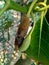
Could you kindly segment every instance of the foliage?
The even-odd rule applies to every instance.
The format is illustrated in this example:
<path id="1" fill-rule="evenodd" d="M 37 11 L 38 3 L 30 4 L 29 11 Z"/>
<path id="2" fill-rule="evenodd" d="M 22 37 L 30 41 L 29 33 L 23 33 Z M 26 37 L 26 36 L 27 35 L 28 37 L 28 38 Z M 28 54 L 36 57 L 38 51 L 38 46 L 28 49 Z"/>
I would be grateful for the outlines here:
<path id="1" fill-rule="evenodd" d="M 2 31 L 2 33 L 4 32 L 9 29 L 12 25 L 13 21 L 12 23 L 13 19 L 12 17 L 7 11 L 6 13 L 4 12 L 10 9 L 12 9 L 20 12 L 26 14 L 27 12 L 27 16 L 31 17 L 29 16 L 31 15 L 32 16 L 34 23 L 34 24 L 31 30 L 28 35 L 27 35 L 22 43 L 22 44 L 19 49 L 20 51 L 26 53 L 28 56 L 29 57 L 36 61 L 36 64 L 38 65 L 38 62 L 40 62 L 44 65 L 49 65 L 49 51 L 48 53 L 49 49 L 49 25 L 48 21 L 49 11 L 47 11 L 49 7 L 49 1 L 47 0 L 42 1 L 44 0 L 40 1 L 42 0 L 34 0 L 32 3 L 32 1 L 26 5 L 25 6 L 21 6 L 21 5 L 17 3 L 12 0 L 5 0 L 5 4 L 2 8 L 1 6 L 0 13 L 0 31 Z M 8 37 L 9 35 L 8 39 L 10 37 L 8 32 Z M 28 60 L 27 64 L 29 62 Z M 3 35 L 4 38 L 4 35 L 2 34 Z"/>

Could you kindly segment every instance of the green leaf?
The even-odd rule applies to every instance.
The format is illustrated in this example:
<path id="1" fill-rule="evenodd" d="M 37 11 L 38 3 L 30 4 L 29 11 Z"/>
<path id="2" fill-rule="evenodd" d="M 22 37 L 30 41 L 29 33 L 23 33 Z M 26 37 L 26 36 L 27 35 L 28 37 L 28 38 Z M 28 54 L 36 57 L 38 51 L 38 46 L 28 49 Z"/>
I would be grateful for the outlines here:
<path id="1" fill-rule="evenodd" d="M 41 20 L 37 21 L 35 25 L 34 30 L 32 32 L 30 45 L 28 49 L 27 48 L 26 52 L 28 55 L 29 56 L 35 60 L 37 60 L 41 62 L 42 62 L 43 65 L 49 65 L 49 25 L 47 23 L 46 19 L 44 17 L 43 22 L 41 36 L 41 40 L 40 37 L 40 30 Z M 41 41 L 39 41 L 40 38 Z M 39 44 L 39 42 L 40 42 L 40 43 Z M 28 43 L 27 42 L 27 44 L 28 44 Z"/>
<path id="2" fill-rule="evenodd" d="M 25 50 L 29 47 L 31 38 L 31 32 L 33 31 L 31 31 L 24 41 L 23 42 L 23 43 L 20 48 L 19 50 L 22 51 L 20 52 L 27 51 Z"/>
<path id="3" fill-rule="evenodd" d="M 47 4 L 49 4 L 49 0 L 47 0 Z"/>
<path id="4" fill-rule="evenodd" d="M 49 24 L 49 8 L 46 14 L 46 18 Z"/>

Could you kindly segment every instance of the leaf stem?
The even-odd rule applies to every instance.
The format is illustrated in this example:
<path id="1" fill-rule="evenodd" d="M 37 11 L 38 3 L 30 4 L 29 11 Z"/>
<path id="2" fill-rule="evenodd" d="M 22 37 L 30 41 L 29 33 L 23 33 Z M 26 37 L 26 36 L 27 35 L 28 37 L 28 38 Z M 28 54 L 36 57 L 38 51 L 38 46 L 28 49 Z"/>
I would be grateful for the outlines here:
<path id="1" fill-rule="evenodd" d="M 37 1 L 38 0 L 34 0 L 31 4 L 29 9 L 27 13 L 28 18 L 29 17 L 32 10 L 34 6 Z"/>
<path id="2" fill-rule="evenodd" d="M 29 5 L 24 7 L 11 0 L 5 0 L 6 3 L 3 9 L 0 10 L 0 18 L 1 16 L 7 9 L 13 9 L 13 10 L 19 11 L 23 13 L 27 13 L 27 16 L 30 16 L 30 13 L 31 13 L 32 9 L 37 12 L 37 11 L 40 12 L 43 11 L 49 8 L 49 5 L 46 6 L 38 9 L 33 8 L 36 2 L 37 2 L 37 0 L 34 0 L 31 5 L 30 8 L 29 8 Z M 29 10 L 28 9 L 29 9 Z M 28 12 L 27 12 L 28 11 Z"/>
<path id="3" fill-rule="evenodd" d="M 41 45 L 41 41 L 42 29 L 43 23 L 43 19 L 45 15 L 43 14 L 46 12 L 42 11 L 41 13 L 41 17 L 40 28 L 40 33 L 39 44 L 39 48 L 38 55 L 38 59 L 39 61 L 40 51 Z M 44 2 L 45 4 L 45 1 Z"/>
<path id="4" fill-rule="evenodd" d="M 38 2 L 40 3 L 37 3 L 37 5 L 41 5 L 46 6 L 46 3 L 42 2 Z"/>
<path id="5" fill-rule="evenodd" d="M 40 8 L 37 10 L 35 11 L 41 11 L 45 10 L 49 8 L 49 5 L 46 6 L 41 8 Z"/>
<path id="6" fill-rule="evenodd" d="M 44 0 L 45 4 L 47 1 L 48 0 Z"/>

